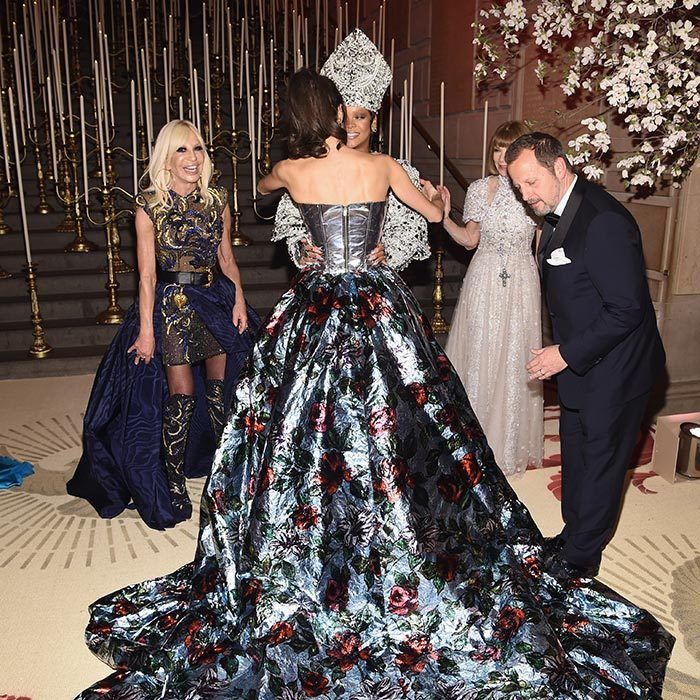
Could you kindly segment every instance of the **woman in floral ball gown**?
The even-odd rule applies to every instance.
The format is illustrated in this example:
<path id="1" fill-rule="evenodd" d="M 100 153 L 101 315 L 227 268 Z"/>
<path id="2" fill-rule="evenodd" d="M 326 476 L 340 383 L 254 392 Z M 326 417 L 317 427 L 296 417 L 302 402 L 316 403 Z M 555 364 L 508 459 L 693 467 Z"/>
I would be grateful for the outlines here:
<path id="1" fill-rule="evenodd" d="M 327 59 L 319 72 L 332 80 L 342 97 L 344 105 L 344 127 L 347 134 L 347 147 L 366 153 L 372 152 L 372 143 L 377 133 L 378 113 L 392 78 L 391 68 L 373 42 L 358 28 L 343 39 Z M 399 200 L 390 191 L 383 221 L 380 242 L 368 257 L 368 263 L 384 262 L 395 270 L 402 270 L 415 260 L 423 260 L 430 257 L 427 220 Z M 273 241 L 286 240 L 290 258 L 300 268 L 323 260 L 323 252 L 311 243 L 310 236 L 299 211 L 287 193 L 280 198 L 276 214 Z M 416 187 L 420 188 L 420 174 L 407 160 L 398 159 L 400 163 Z"/>
<path id="2" fill-rule="evenodd" d="M 345 146 L 337 91 L 329 80 L 303 69 L 291 79 L 288 96 L 290 160 L 283 161 L 258 185 L 261 193 L 286 186 L 325 257 L 323 265 L 302 271 L 265 320 L 240 380 L 201 506 L 202 522 L 196 559 L 172 574 L 120 590 L 93 604 L 86 638 L 91 649 L 118 670 L 79 697 L 284 699 L 411 700 L 498 698 L 658 698 L 673 640 L 653 618 L 596 581 L 560 578 L 542 558 L 542 536 L 495 463 L 460 382 L 408 288 L 390 267 L 365 265 L 380 232 L 388 188 L 431 221 L 442 218 L 436 190 L 427 184 L 432 202 L 417 191 L 399 164 L 389 157 L 355 152 Z"/>

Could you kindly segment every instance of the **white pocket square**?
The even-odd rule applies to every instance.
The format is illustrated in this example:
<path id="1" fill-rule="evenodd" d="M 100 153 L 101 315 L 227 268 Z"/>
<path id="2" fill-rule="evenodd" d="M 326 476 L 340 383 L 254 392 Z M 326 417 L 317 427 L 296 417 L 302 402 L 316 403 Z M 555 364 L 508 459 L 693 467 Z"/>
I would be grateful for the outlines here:
<path id="1" fill-rule="evenodd" d="M 545 260 L 548 264 L 555 266 L 559 266 L 569 264 L 572 262 L 565 254 L 563 246 L 552 251 L 549 258 Z"/>

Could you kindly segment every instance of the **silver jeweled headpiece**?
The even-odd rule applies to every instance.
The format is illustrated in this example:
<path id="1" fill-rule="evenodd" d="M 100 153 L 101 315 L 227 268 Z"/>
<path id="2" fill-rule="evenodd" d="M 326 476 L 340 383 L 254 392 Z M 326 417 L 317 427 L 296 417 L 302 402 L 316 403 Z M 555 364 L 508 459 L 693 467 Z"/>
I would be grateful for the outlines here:
<path id="1" fill-rule="evenodd" d="M 321 68 L 321 74 L 331 79 L 338 89 L 346 105 L 361 106 L 375 113 L 379 110 L 384 95 L 392 79 L 391 69 L 382 55 L 366 34 L 359 29 L 355 29 L 340 43 Z"/>

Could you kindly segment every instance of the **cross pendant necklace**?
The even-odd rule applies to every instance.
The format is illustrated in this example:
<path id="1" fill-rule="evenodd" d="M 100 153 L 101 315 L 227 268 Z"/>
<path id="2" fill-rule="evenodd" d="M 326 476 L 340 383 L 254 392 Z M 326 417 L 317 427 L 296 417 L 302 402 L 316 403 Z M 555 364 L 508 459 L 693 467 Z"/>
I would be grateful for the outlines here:
<path id="1" fill-rule="evenodd" d="M 504 267 L 498 276 L 502 281 L 502 286 L 506 288 L 507 282 L 507 281 L 511 276 L 507 271 Z"/>

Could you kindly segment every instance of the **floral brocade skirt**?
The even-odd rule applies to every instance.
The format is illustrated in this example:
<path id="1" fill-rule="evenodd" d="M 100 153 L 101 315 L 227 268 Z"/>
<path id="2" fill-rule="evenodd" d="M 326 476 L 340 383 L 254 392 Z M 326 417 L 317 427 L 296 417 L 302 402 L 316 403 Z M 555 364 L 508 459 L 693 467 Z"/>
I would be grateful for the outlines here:
<path id="1" fill-rule="evenodd" d="M 200 536 L 195 560 L 172 574 L 118 591 L 93 604 L 87 634 L 88 646 L 117 671 L 78 697 L 177 698 L 411 700 L 510 698 L 658 698 L 673 640 L 653 617 L 594 580 L 559 581 L 542 561 L 542 535 L 495 463 L 457 375 L 434 338 L 414 297 L 394 271 L 381 267 L 363 273 L 332 275 L 311 269 L 300 274 L 264 322 L 237 385 L 227 424 L 203 498 Z"/>

